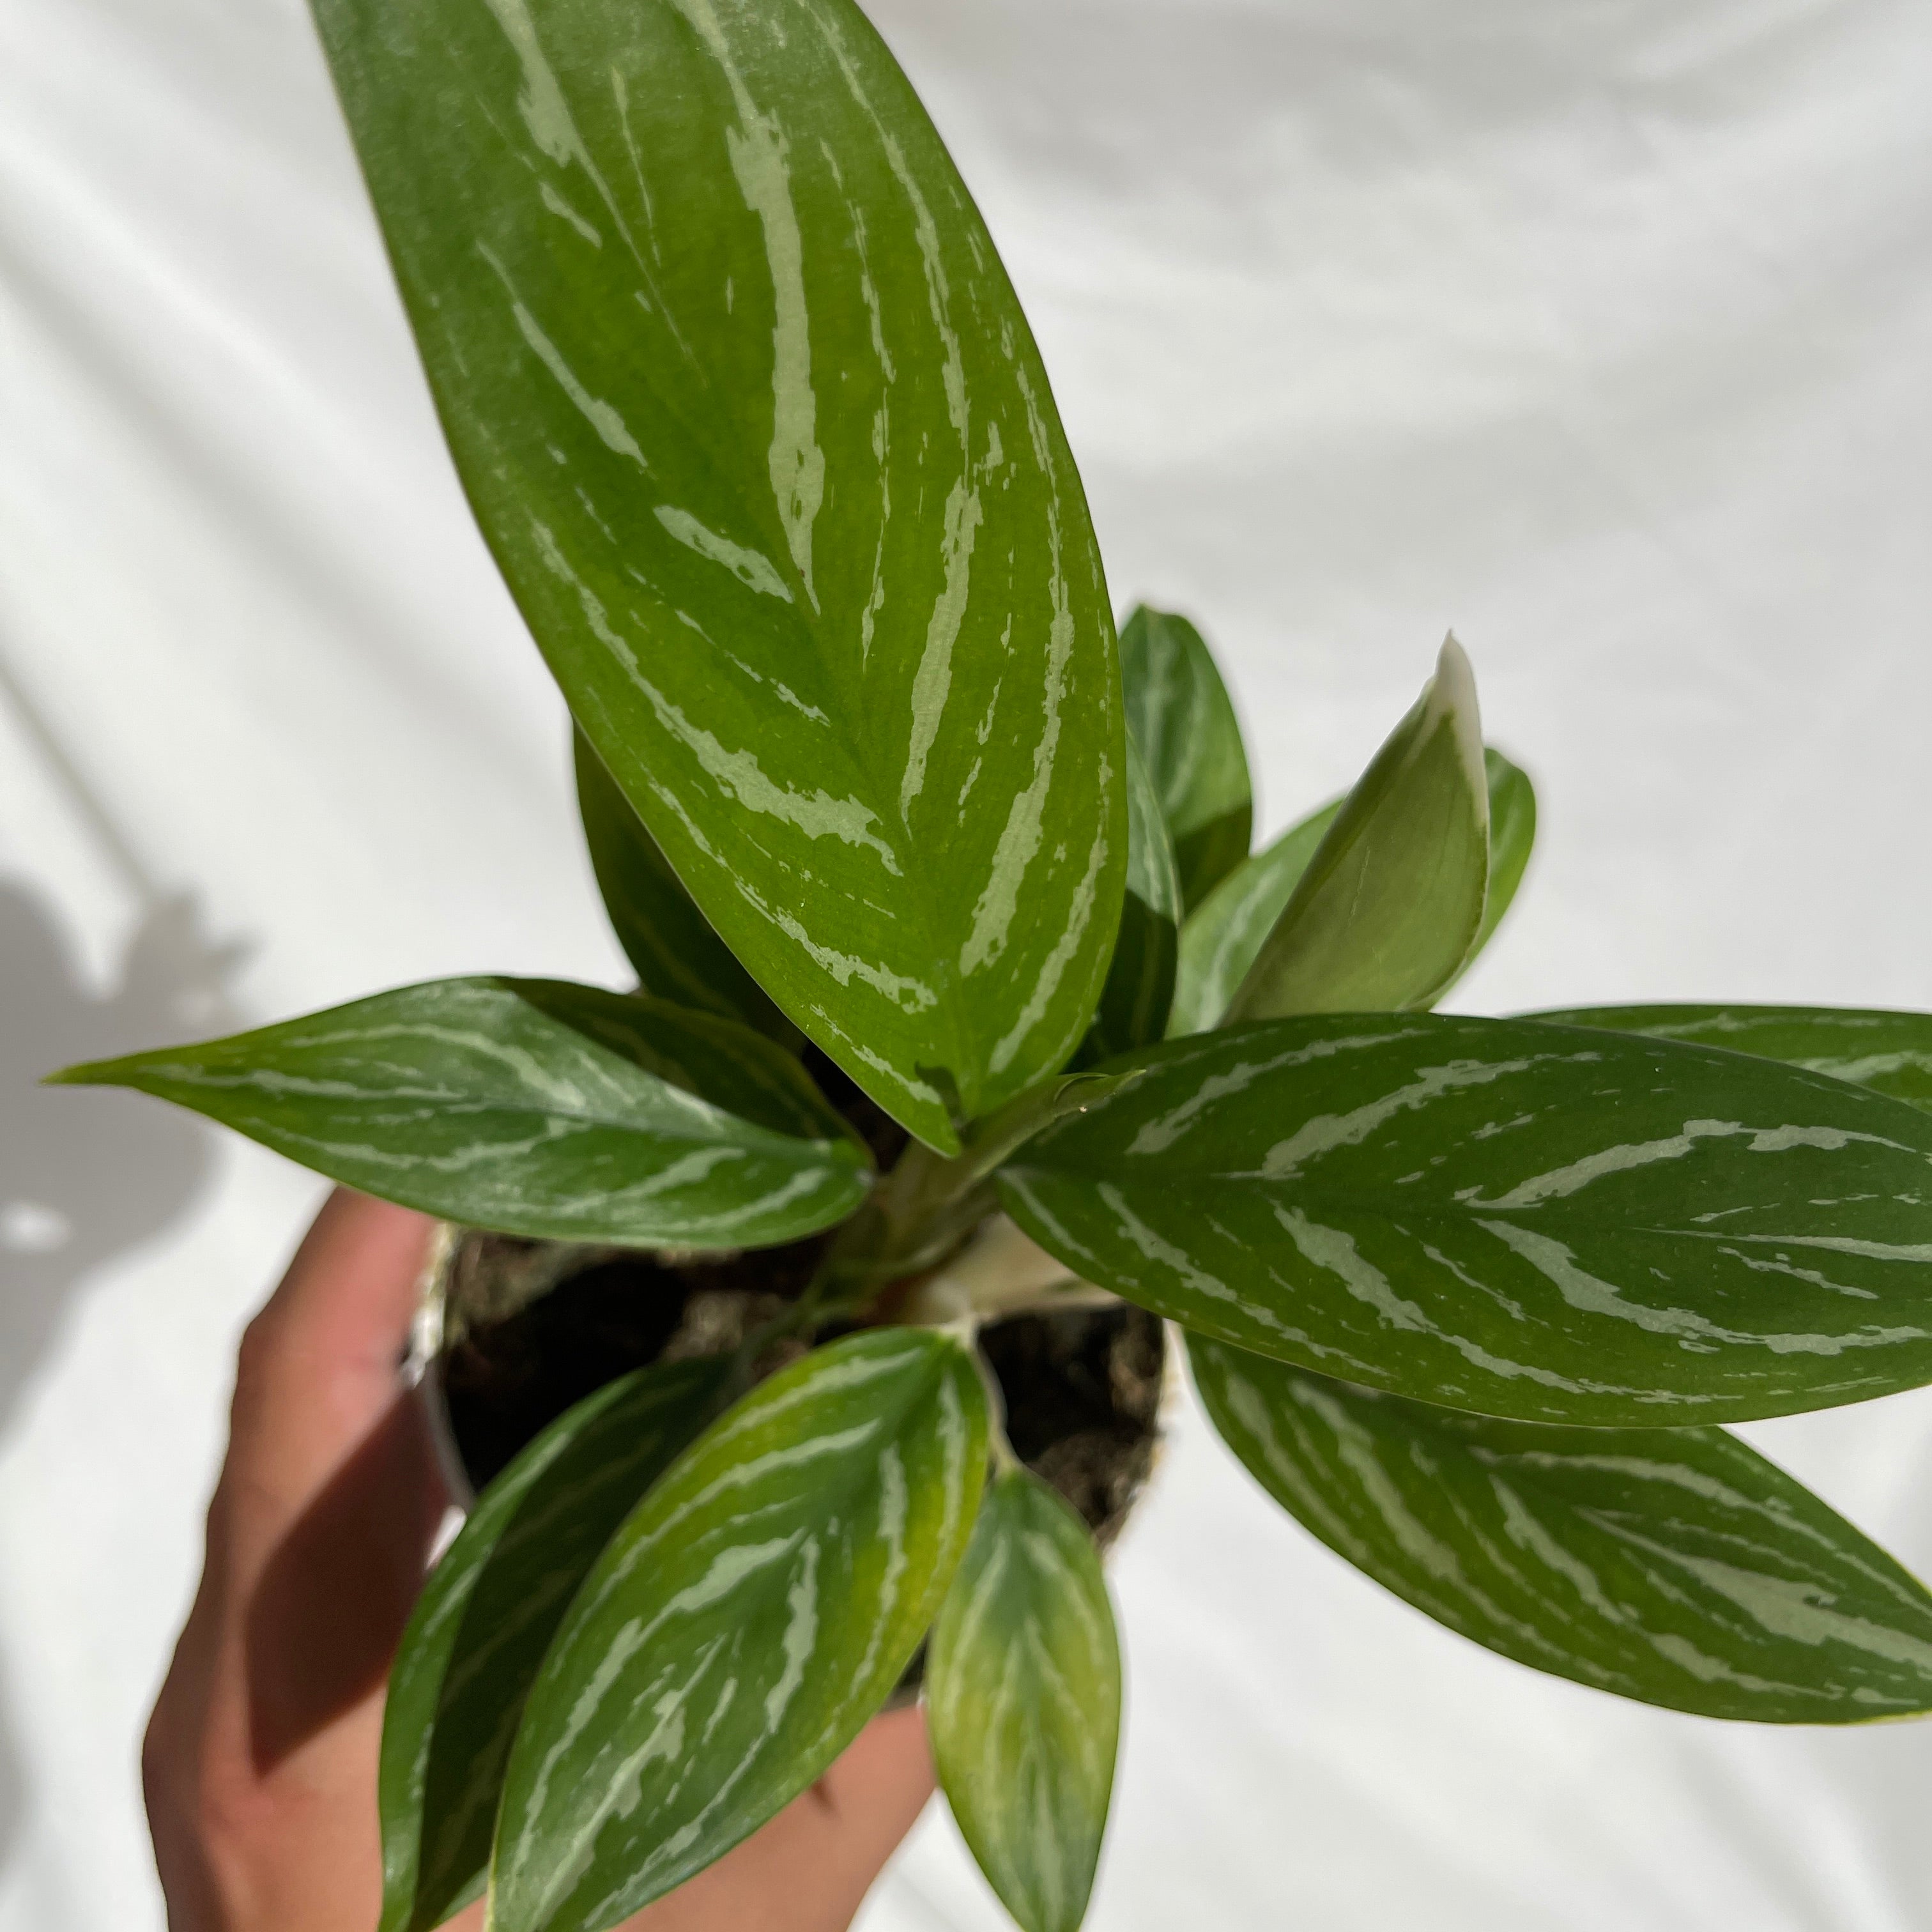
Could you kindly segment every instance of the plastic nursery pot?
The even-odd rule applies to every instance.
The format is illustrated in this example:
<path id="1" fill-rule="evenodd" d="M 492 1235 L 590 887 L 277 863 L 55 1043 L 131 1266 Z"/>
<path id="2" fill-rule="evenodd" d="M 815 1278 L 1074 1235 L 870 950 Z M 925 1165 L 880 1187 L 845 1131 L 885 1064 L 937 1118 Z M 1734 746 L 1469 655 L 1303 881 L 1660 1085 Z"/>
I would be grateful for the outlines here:
<path id="1" fill-rule="evenodd" d="M 464 1507 L 550 1420 L 607 1382 L 647 1364 L 729 1353 L 806 1288 L 826 1236 L 772 1249 L 723 1252 L 629 1250 L 521 1239 L 444 1226 L 424 1276 L 410 1357 L 451 1492 Z M 1130 1304 L 1114 1304 L 1000 1316 L 980 1330 L 980 1346 L 1004 1395 L 1008 1436 L 1018 1456 L 1080 1511 L 1104 1550 L 1118 1534 L 1152 1471 L 1168 1381 L 1167 1340 L 1160 1318 Z M 803 1352 L 801 1342 L 777 1345 L 757 1365 L 766 1375 Z"/>

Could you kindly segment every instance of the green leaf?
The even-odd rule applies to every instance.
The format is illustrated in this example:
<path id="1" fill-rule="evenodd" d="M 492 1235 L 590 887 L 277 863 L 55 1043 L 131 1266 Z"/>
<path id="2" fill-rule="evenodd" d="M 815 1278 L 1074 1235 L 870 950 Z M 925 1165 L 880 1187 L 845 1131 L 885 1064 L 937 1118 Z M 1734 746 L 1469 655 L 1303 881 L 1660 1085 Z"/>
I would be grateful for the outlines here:
<path id="1" fill-rule="evenodd" d="M 809 1354 L 760 1385 L 698 1440 L 626 1520 L 584 1585 L 531 1693 L 511 1756 L 491 1871 L 493 1932 L 599 1932 L 668 1891 L 736 1845 L 822 1773 L 884 1700 L 926 1630 L 968 1541 L 984 1476 L 987 1424 L 982 1388 L 966 1350 L 932 1330 L 868 1330 Z"/>
<path id="2" fill-rule="evenodd" d="M 1236 867 L 1190 914 L 1181 929 L 1175 988 L 1166 1031 L 1174 1039 L 1219 1026 L 1236 992 L 1340 809 L 1339 800 L 1305 819 Z"/>
<path id="3" fill-rule="evenodd" d="M 1238 866 L 1190 915 L 1182 928 L 1176 986 L 1166 1034 L 1172 1039 L 1217 1026 L 1344 802 L 1338 799 L 1314 813 Z M 1528 776 L 1499 753 L 1488 749 L 1484 754 L 1490 805 L 1490 866 L 1485 912 L 1478 937 L 1462 970 L 1480 952 L 1513 899 L 1528 862 L 1535 830 L 1535 796 Z"/>
<path id="4" fill-rule="evenodd" d="M 1108 1815 L 1119 1727 L 1122 1674 L 1112 1610 L 1099 1558 L 1085 1523 L 1046 1485 L 1018 1467 L 998 1477 L 985 1497 L 970 1544 L 933 1630 L 927 1660 L 926 1690 L 932 1746 L 940 1780 L 962 1833 L 990 1884 L 1024 1932 L 1076 1932 L 1085 1913 Z"/>
<path id="5" fill-rule="evenodd" d="M 1368 1391 L 1190 1337 L 1194 1377 L 1214 1426 L 1266 1490 L 1322 1540 L 1400 1597 L 1466 1636 L 1520 1662 L 1632 1699 L 1714 1717 L 1772 1723 L 1850 1724 L 1932 1711 L 1932 1596 L 1892 1558 L 1804 1488 L 1720 1429 L 1574 1430 L 1493 1420 Z"/>
<path id="6" fill-rule="evenodd" d="M 1312 1370 L 1426 1401 L 1520 1419 L 1600 1425 L 1678 1424 L 1786 1413 L 1860 1400 L 1932 1382 L 1932 1121 L 1912 1108 L 1849 1084 L 1744 1055 L 1633 1036 L 1516 1021 L 1422 1015 L 1310 1017 L 1208 1034 L 1102 1068 L 1070 1111 L 1022 1145 L 1000 1172 L 1003 1203 L 1025 1231 L 1078 1275 L 1210 1335 Z"/>
<path id="7" fill-rule="evenodd" d="M 1076 1063 L 1081 1065 L 1161 1039 L 1174 986 L 1182 900 L 1168 829 L 1149 775 L 1132 738 L 1126 745 L 1129 848 L 1128 871 L 1120 928 L 1092 1029 Z"/>
<path id="8" fill-rule="evenodd" d="M 1555 1023 L 1625 1031 L 1750 1054 L 1790 1063 L 1932 1111 L 1932 1016 L 1908 1011 L 1739 1005 L 1703 1006 L 1666 1004 L 1575 1009 L 1523 1016 Z"/>
<path id="9" fill-rule="evenodd" d="M 1492 748 L 1484 752 L 1490 827 L 1487 890 L 1483 921 L 1469 959 L 1481 952 L 1514 899 L 1532 851 L 1537 826 L 1537 808 L 1534 787 L 1526 773 Z"/>
<path id="10" fill-rule="evenodd" d="M 580 811 L 592 866 L 611 924 L 646 994 L 748 1024 L 790 1048 L 798 1041 L 798 1030 L 784 1019 L 706 920 L 648 830 L 580 731 L 574 734 L 574 758 Z"/>
<path id="11" fill-rule="evenodd" d="M 554 981 L 478 978 L 427 982 L 226 1039 L 80 1066 L 54 1077 L 61 1082 L 131 1087 L 202 1113 L 322 1174 L 376 1196 L 470 1225 L 533 1238 L 711 1248 L 776 1244 L 832 1225 L 854 1211 L 871 1184 L 869 1156 L 790 1056 L 748 1028 L 654 1000 Z"/>
<path id="12" fill-rule="evenodd" d="M 1251 783 L 1238 719 L 1210 652 L 1196 628 L 1184 618 L 1142 606 L 1132 611 L 1120 634 L 1121 673 L 1129 728 L 1147 762 L 1170 833 L 1186 904 L 1192 909 L 1248 854 L 1252 830 Z"/>
<path id="13" fill-rule="evenodd" d="M 958 1130 L 1062 1065 L 1082 1036 L 1104 976 L 1126 857 L 1118 675 L 1111 613 L 1082 490 L 1030 333 L 982 222 L 904 74 L 850 0 L 316 0 L 316 14 L 456 463 L 487 539 L 581 728 L 724 944 L 780 1006 L 886 1108 L 940 1151 L 956 1151 Z"/>
<path id="14" fill-rule="evenodd" d="M 1396 1010 L 1426 1006 L 1454 980 L 1475 944 L 1484 916 L 1488 862 L 1488 796 L 1474 683 L 1466 658 L 1452 637 L 1444 643 L 1433 679 L 1350 792 L 1230 1004 L 1226 1017 L 1236 1022 L 1318 1012 Z"/>
<path id="15" fill-rule="evenodd" d="M 545 1653 L 578 1587 L 612 1535 L 660 1474 L 712 1418 L 726 1383 L 726 1364 L 695 1360 L 650 1366 L 606 1385 L 571 1408 L 530 1444 L 486 1490 L 426 1584 L 404 1634 L 388 1684 L 378 1784 L 383 1842 L 384 1900 L 380 1932 L 424 1932 L 451 1916 L 480 1890 L 487 1869 L 499 1798 L 517 1720 Z"/>

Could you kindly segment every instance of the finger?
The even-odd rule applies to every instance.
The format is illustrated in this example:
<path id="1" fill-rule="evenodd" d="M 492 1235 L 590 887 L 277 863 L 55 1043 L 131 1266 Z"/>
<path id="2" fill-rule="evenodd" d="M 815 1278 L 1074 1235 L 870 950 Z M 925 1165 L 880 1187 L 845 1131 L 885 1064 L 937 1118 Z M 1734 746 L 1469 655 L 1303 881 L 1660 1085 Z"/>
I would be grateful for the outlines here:
<path id="1" fill-rule="evenodd" d="M 242 1458 L 243 1473 L 302 1485 L 304 1479 L 326 1474 L 392 1402 L 434 1225 L 427 1216 L 340 1189 L 328 1198 L 296 1254 L 282 1282 L 244 1334 L 238 1365 L 230 1462 Z M 248 1460 L 262 1449 L 273 1449 L 268 1465 L 257 1472 Z"/>
<path id="2" fill-rule="evenodd" d="M 422 1576 L 430 1538 L 445 1504 L 420 1407 L 397 1372 L 433 1225 L 418 1215 L 340 1192 L 327 1202 L 277 1291 L 246 1331 L 238 1366 L 229 1451 L 208 1514 L 207 1558 L 200 1587 L 152 1721 L 143 1764 L 164 1882 L 187 1924 L 259 1923 L 294 1932 L 374 1922 L 380 1868 L 373 1822 L 380 1686 Z"/>

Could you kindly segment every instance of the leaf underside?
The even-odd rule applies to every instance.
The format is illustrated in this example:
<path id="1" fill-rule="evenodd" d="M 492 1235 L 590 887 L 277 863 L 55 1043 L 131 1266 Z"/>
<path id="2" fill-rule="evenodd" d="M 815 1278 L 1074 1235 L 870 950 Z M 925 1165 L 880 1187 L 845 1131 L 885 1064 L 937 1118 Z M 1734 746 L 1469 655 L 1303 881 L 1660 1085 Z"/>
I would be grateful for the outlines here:
<path id="1" fill-rule="evenodd" d="M 1216 1027 L 1342 806 L 1339 799 L 1301 821 L 1233 869 L 1189 915 L 1180 934 L 1175 986 L 1167 1029 L 1168 1037 L 1178 1038 Z"/>
<path id="2" fill-rule="evenodd" d="M 506 1780 L 490 1884 L 494 1932 L 602 1932 L 712 1862 L 819 1777 L 884 1701 L 925 1633 L 966 1544 L 984 1478 L 986 1421 L 982 1386 L 964 1350 L 935 1331 L 871 1330 L 816 1351 L 760 1385 L 693 1444 L 626 1520 L 581 1588 L 527 1702 Z"/>
<path id="3" fill-rule="evenodd" d="M 1572 1430 L 1496 1420 L 1368 1391 L 1192 1336 L 1188 1352 L 1205 1408 L 1226 1442 L 1273 1496 L 1333 1550 L 1418 1609 L 1478 1642 L 1526 1664 L 1630 1698 L 1714 1717 L 1774 1723 L 1853 1724 L 1932 1710 L 1932 1598 L 1915 1578 L 1808 1490 L 1721 1429 Z"/>
<path id="4" fill-rule="evenodd" d="M 535 1238 L 723 1248 L 780 1243 L 836 1223 L 864 1199 L 872 1178 L 869 1156 L 790 1056 L 748 1028 L 660 1001 L 556 982 L 482 978 L 426 982 L 228 1039 L 74 1067 L 62 1081 L 131 1087 L 202 1113 L 332 1178 L 387 1199 L 476 1227 Z"/>
<path id="5" fill-rule="evenodd" d="M 384 1852 L 384 1903 L 380 1932 L 428 1932 L 479 1891 L 485 1875 L 505 1768 L 523 1702 L 576 1590 L 614 1532 L 655 1480 L 710 1419 L 725 1383 L 722 1361 L 692 1361 L 650 1366 L 608 1384 L 572 1408 L 530 1443 L 484 1491 L 419 1597 L 390 1673 L 378 1782 Z"/>
<path id="6" fill-rule="evenodd" d="M 580 724 L 713 928 L 778 1004 L 887 1109 L 934 1147 L 1063 1064 L 1083 1034 L 1105 970 L 1126 861 L 1120 700 L 1111 614 L 1084 496 L 1030 334 L 982 221 L 906 77 L 851 0 L 316 0 L 316 14 L 456 463 L 486 538 Z"/>
<path id="7" fill-rule="evenodd" d="M 988 1488 L 967 1552 L 934 1628 L 927 1656 L 926 1695 L 934 1759 L 952 1810 L 982 1871 L 1024 1932 L 1078 1932 L 1090 1891 L 1108 1810 L 1119 1726 L 1122 1676 L 1112 1612 L 1097 1552 L 1085 1523 L 1049 1487 L 1021 1468 L 1003 1473 Z"/>
<path id="8" fill-rule="evenodd" d="M 1217 1026 L 1344 802 L 1338 799 L 1316 812 L 1238 866 L 1188 916 L 1181 931 L 1175 986 L 1166 1033 L 1176 1039 Z M 1485 752 L 1490 814 L 1489 877 L 1482 923 L 1463 970 L 1479 955 L 1513 902 L 1527 865 L 1535 833 L 1534 791 L 1526 776 L 1498 752 Z"/>
<path id="9" fill-rule="evenodd" d="M 1026 1232 L 1077 1274 L 1212 1336 L 1364 1385 L 1481 1413 L 1586 1425 L 1679 1424 L 1786 1413 L 1864 1399 L 1932 1381 L 1932 1121 L 1882 1095 L 1774 1062 L 1671 1042 L 1527 1022 L 1420 1015 L 1330 1016 L 1226 1030 L 1108 1064 L 1083 1102 L 1024 1145 L 1001 1172 L 1002 1202 Z"/>
<path id="10" fill-rule="evenodd" d="M 1474 677 L 1466 658 L 1453 638 L 1444 642 L 1433 677 L 1342 802 L 1227 1007 L 1230 1021 L 1256 1020 L 1314 1012 L 1408 1010 L 1427 1006 L 1454 979 L 1474 949 L 1484 919 L 1489 860 L 1488 792 Z"/>

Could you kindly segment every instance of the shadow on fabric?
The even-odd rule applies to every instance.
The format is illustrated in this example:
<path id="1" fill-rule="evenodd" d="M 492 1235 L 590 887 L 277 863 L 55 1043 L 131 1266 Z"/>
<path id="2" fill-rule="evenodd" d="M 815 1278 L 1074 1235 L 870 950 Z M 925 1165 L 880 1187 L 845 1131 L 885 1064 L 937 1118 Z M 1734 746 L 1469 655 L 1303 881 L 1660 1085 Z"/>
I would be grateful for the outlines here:
<path id="1" fill-rule="evenodd" d="M 0 1442 L 13 1427 L 23 1394 L 58 1337 L 70 1300 L 102 1264 L 160 1234 L 189 1210 L 210 1176 L 214 1134 L 199 1121 L 136 1095 L 111 1090 L 43 1089 L 43 1076 L 76 1060 L 104 1057 L 230 1028 L 236 1022 L 225 989 L 246 947 L 204 938 L 191 896 L 158 898 L 141 917 L 105 994 L 86 986 L 74 946 L 49 902 L 18 881 L 0 880 Z M 4 1868 L 17 1834 L 28 1793 L 0 1684 L 0 1868 Z"/>

